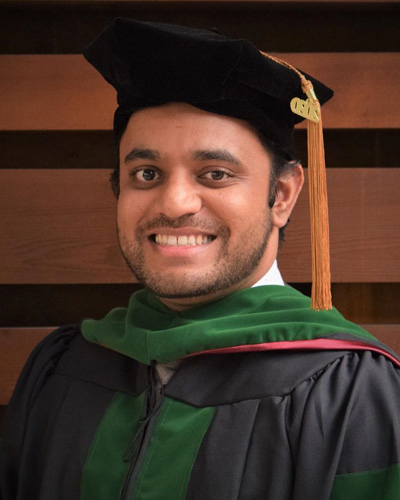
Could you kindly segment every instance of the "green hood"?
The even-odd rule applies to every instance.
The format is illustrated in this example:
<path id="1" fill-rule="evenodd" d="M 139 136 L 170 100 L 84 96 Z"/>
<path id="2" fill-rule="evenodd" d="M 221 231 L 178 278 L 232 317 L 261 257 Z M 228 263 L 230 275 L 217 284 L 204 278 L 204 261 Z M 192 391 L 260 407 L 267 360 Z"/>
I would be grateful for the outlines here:
<path id="1" fill-rule="evenodd" d="M 328 311 L 315 311 L 310 308 L 310 299 L 291 287 L 271 285 L 242 290 L 220 300 L 181 312 L 172 311 L 160 302 L 152 293 L 145 289 L 131 295 L 128 308 L 115 308 L 102 320 L 84 319 L 81 328 L 85 340 L 105 346 L 148 365 L 153 361 L 165 363 L 196 353 L 229 347 L 324 338 L 333 333 L 346 333 L 365 340 L 374 340 L 374 337 L 358 326 L 348 321 L 335 309 Z"/>

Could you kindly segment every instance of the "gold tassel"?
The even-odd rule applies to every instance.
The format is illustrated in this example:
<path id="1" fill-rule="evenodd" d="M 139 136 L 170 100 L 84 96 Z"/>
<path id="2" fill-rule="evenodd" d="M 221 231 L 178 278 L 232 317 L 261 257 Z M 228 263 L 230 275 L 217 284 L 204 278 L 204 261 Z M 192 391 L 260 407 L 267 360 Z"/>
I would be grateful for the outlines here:
<path id="1" fill-rule="evenodd" d="M 328 310 L 332 308 L 329 239 L 329 224 L 325 158 L 321 110 L 319 102 L 316 96 L 311 82 L 299 71 L 287 62 L 265 53 L 260 52 L 266 57 L 283 66 L 295 72 L 300 78 L 303 91 L 307 96 L 307 100 L 293 98 L 290 105 L 293 112 L 307 119 L 308 163 L 309 196 L 310 206 L 311 234 L 312 268 L 312 287 L 311 308 L 315 310 Z"/>
<path id="2" fill-rule="evenodd" d="M 315 310 L 327 310 L 332 308 L 329 239 L 329 229 L 328 206 L 325 160 L 322 121 L 320 112 L 319 115 L 320 118 L 318 123 L 307 119 L 308 163 L 309 196 L 310 210 L 311 232 L 312 264 L 312 294 L 311 307 Z M 318 101 L 316 101 L 316 105 L 320 108 Z"/>

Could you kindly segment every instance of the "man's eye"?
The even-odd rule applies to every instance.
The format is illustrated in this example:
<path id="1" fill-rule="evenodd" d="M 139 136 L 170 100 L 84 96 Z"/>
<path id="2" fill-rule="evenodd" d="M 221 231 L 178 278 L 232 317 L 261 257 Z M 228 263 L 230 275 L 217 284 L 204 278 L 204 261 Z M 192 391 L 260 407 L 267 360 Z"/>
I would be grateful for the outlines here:
<path id="1" fill-rule="evenodd" d="M 138 180 L 147 182 L 157 180 L 160 176 L 160 175 L 156 170 L 148 168 L 144 169 L 138 170 L 134 173 L 135 176 Z"/>
<path id="2" fill-rule="evenodd" d="M 225 180 L 231 176 L 225 172 L 221 170 L 215 170 L 213 171 L 208 172 L 202 176 L 203 178 L 216 181 Z"/>

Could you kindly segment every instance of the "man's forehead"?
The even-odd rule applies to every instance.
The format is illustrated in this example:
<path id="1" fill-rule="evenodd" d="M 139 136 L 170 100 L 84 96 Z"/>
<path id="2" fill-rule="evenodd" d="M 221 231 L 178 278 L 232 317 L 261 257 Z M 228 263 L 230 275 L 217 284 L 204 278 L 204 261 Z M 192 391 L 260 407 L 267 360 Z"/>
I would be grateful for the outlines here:
<path id="1" fill-rule="evenodd" d="M 209 121 L 220 122 L 222 127 L 231 124 L 243 127 L 255 132 L 255 127 L 248 122 L 248 121 L 215 112 L 208 111 L 200 108 L 195 105 L 184 102 L 173 102 L 164 103 L 163 105 L 151 106 L 133 111 L 128 119 L 126 129 L 137 125 L 146 126 L 146 122 L 152 122 L 155 120 L 162 120 L 168 123 L 180 125 L 182 117 L 194 118 L 196 125 L 200 121 L 205 122 Z"/>
<path id="2" fill-rule="evenodd" d="M 254 148 L 255 144 L 260 145 L 265 151 L 265 146 L 260 137 L 260 132 L 251 124 L 243 120 L 205 111 L 187 103 L 173 102 L 158 106 L 151 107 L 135 111 L 130 117 L 120 143 L 124 156 L 135 149 L 135 159 L 139 159 L 139 155 L 151 159 L 161 155 L 166 145 L 172 145 L 179 136 L 178 145 L 180 150 L 185 149 L 194 159 L 213 159 L 211 152 L 216 152 L 215 159 L 221 159 L 223 149 L 226 161 L 235 162 L 234 156 L 240 156 L 239 150 L 241 145 L 249 145 Z"/>
<path id="3" fill-rule="evenodd" d="M 233 161 L 232 157 L 236 150 L 236 156 L 239 155 L 240 146 L 245 147 L 249 144 L 254 148 L 256 143 L 261 144 L 259 132 L 250 124 L 246 121 L 205 111 L 185 103 L 169 103 L 161 106 L 151 107 L 133 113 L 122 136 L 120 144 L 122 155 L 126 155 L 135 149 L 135 160 L 140 156 L 151 159 L 161 154 L 168 148 L 177 148 L 181 151 L 185 151 L 198 158 L 212 159 L 210 155 L 206 158 L 204 151 L 210 151 L 225 150 L 226 161 Z M 227 152 L 231 153 L 230 159 Z"/>

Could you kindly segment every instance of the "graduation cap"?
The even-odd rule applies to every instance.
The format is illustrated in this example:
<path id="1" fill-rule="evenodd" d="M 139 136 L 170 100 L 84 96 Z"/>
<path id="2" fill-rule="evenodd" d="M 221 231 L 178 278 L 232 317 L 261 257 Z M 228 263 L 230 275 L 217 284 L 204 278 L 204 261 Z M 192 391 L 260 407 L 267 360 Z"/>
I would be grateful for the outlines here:
<path id="1" fill-rule="evenodd" d="M 114 131 L 117 138 L 124 130 L 132 113 L 143 108 L 157 106 L 170 102 L 185 102 L 206 111 L 245 120 L 261 131 L 286 159 L 293 159 L 294 153 L 293 131 L 296 124 L 307 118 L 309 158 L 308 162 L 310 193 L 313 278 L 312 307 L 317 310 L 331 308 L 328 216 L 327 207 L 326 180 L 320 106 L 332 97 L 333 93 L 328 87 L 285 62 L 259 50 L 249 40 L 228 38 L 214 32 L 174 25 L 150 22 L 139 22 L 133 19 L 117 18 L 84 50 L 84 56 L 117 91 L 118 106 L 114 118 Z"/>

